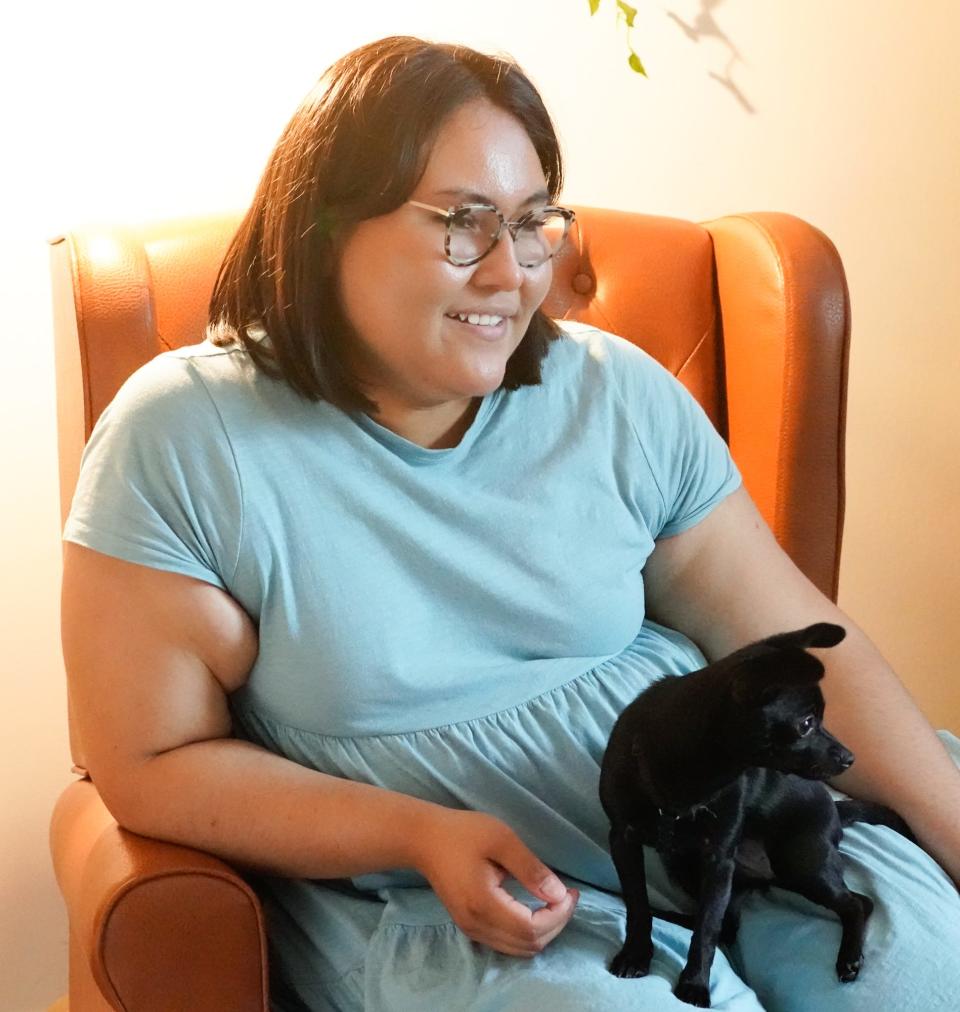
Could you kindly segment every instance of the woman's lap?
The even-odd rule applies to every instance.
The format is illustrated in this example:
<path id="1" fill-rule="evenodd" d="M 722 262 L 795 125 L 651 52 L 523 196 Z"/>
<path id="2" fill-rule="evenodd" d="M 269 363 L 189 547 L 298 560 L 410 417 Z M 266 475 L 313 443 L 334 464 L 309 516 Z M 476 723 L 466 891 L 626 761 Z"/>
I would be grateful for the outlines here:
<path id="1" fill-rule="evenodd" d="M 867 925 L 863 968 L 856 982 L 840 984 L 834 971 L 841 930 L 836 916 L 791 893 L 776 889 L 746 898 L 739 937 L 727 952 L 718 952 L 711 976 L 711 1007 L 736 1012 L 873 1012 L 896 1008 L 900 1012 L 946 1012 L 957 1008 L 960 994 L 960 899 L 953 884 L 929 857 L 889 829 L 857 825 L 846 830 L 843 845 L 847 885 L 873 898 L 876 907 Z M 671 991 L 686 960 L 689 932 L 655 920 L 655 956 L 648 978 L 621 981 L 605 969 L 624 936 L 624 909 L 620 899 L 582 885 L 582 897 L 574 918 L 544 952 L 531 961 L 506 957 L 471 942 L 451 924 L 435 896 L 426 889 L 391 890 L 390 900 L 366 950 L 365 966 L 336 985 L 297 988 L 310 1009 L 356 1008 L 371 1012 L 403 1012 L 423 1008 L 456 1012 L 512 1012 L 543 1005 L 553 1012 L 660 1012 L 690 1008 L 674 999 Z"/>
<path id="2" fill-rule="evenodd" d="M 581 890 L 581 901 L 572 921 L 544 952 L 532 960 L 514 960 L 469 942 L 450 922 L 437 897 L 428 889 L 391 889 L 389 903 L 334 894 L 316 884 L 307 894 L 293 883 L 288 915 L 273 921 L 290 968 L 306 971 L 295 984 L 306 1009 L 399 1012 L 423 1008 L 446 1012 L 507 1012 L 544 1004 L 553 1012 L 639 1012 L 687 1008 L 670 993 L 685 962 L 690 935 L 682 928 L 654 921 L 655 956 L 648 978 L 620 981 L 605 968 L 622 942 L 626 916 L 620 898 L 573 881 Z M 866 928 L 863 966 L 857 981 L 841 985 L 834 971 L 841 931 L 837 916 L 779 888 L 744 901 L 739 937 L 727 952 L 718 952 L 711 977 L 711 1007 L 739 1012 L 886 1012 L 946 1012 L 960 1007 L 960 898 L 951 880 L 924 852 L 890 829 L 859 824 L 845 830 L 842 846 L 847 886 L 870 897 L 876 906 Z M 329 956 L 332 939 L 340 950 L 332 962 L 350 971 L 317 979 L 316 941 Z M 960 759 L 960 743 L 951 737 L 947 747 Z M 658 880 L 655 860 L 650 862 L 652 875 Z"/>
<path id="3" fill-rule="evenodd" d="M 423 1008 L 478 1012 L 525 1012 L 531 1008 L 546 1008 L 553 1012 L 665 1012 L 690 1008 L 673 997 L 672 990 L 686 957 L 689 933 L 672 925 L 656 922 L 655 953 L 650 975 L 642 980 L 623 980 L 608 973 L 607 965 L 624 934 L 624 910 L 621 900 L 580 884 L 581 899 L 573 919 L 543 953 L 529 961 L 506 956 L 472 943 L 441 915 L 433 925 L 417 914 L 410 916 L 409 901 L 419 902 L 421 897 L 393 897 L 382 926 L 371 941 L 365 974 L 366 1010 L 397 1012 Z M 718 953 L 713 982 L 714 1007 L 732 1012 L 763 1012 L 754 995 L 734 973 L 724 955 Z"/>
<path id="4" fill-rule="evenodd" d="M 841 985 L 834 971 L 841 930 L 837 916 L 781 889 L 748 897 L 744 905 L 740 936 L 728 953 L 718 952 L 711 977 L 711 1007 L 738 1012 L 873 1012 L 889 1008 L 904 1012 L 935 1012 L 956 1009 L 960 992 L 960 898 L 951 881 L 928 856 L 894 832 L 881 827 L 855 826 L 846 831 L 843 845 L 847 885 L 872 897 L 876 906 L 867 926 L 863 967 L 857 981 Z M 505 957 L 469 942 L 440 912 L 429 913 L 436 897 L 414 898 L 414 891 L 392 903 L 370 945 L 364 979 L 366 1009 L 395 1012 L 424 1007 L 499 1012 L 545 1006 L 553 1012 L 637 1012 L 689 1008 L 672 997 L 672 989 L 686 960 L 689 932 L 661 921 L 655 922 L 655 956 L 648 978 L 621 981 L 605 969 L 623 937 L 624 913 L 620 899 L 586 887 L 574 919 L 541 955 L 530 961 Z M 411 917 L 411 903 L 420 909 Z"/>

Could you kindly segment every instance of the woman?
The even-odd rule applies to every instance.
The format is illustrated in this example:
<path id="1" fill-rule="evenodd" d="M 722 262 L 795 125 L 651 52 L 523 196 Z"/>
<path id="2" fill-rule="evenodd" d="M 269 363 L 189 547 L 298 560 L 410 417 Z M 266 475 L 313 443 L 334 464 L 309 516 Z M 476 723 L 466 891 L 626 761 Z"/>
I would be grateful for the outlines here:
<path id="1" fill-rule="evenodd" d="M 657 921 L 653 972 L 643 981 L 615 979 L 605 967 L 622 940 L 623 913 L 596 790 L 600 756 L 617 713 L 659 672 L 683 673 L 765 634 L 826 619 L 845 625 L 848 639 L 826 657 L 830 725 L 860 758 L 841 786 L 896 807 L 953 878 L 960 879 L 960 775 L 875 648 L 791 565 L 755 511 L 724 445 L 681 385 L 632 345 L 585 327 L 560 332 L 539 310 L 572 215 L 558 206 L 562 165 L 552 125 L 538 95 L 516 65 L 467 50 L 396 37 L 363 47 L 335 64 L 300 108 L 275 148 L 251 208 L 228 252 L 211 304 L 211 341 L 162 356 L 131 377 L 92 435 L 65 538 L 64 648 L 91 776 L 117 820 L 135 831 L 212 851 L 255 872 L 269 917 L 276 1008 L 326 1009 L 647 1009 L 683 1007 L 670 993 L 686 955 L 687 933 Z M 851 886 L 878 898 L 860 981 L 842 989 L 832 972 L 838 926 L 795 897 L 752 899 L 736 946 L 714 963 L 711 1002 L 724 1009 L 936 1008 L 960 988 L 960 902 L 949 878 L 925 853 L 882 829 L 856 826 L 844 840 Z M 683 902 L 662 876 L 652 875 L 654 901 Z"/>

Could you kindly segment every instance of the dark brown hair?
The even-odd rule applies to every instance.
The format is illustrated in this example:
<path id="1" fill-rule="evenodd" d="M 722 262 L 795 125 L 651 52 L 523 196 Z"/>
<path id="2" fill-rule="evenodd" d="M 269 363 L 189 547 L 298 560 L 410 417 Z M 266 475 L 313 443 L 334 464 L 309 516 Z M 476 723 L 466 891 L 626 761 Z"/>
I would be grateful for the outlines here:
<path id="1" fill-rule="evenodd" d="M 239 337 L 257 366 L 312 400 L 324 399 L 346 410 L 376 411 L 348 366 L 346 353 L 355 337 L 338 298 L 337 280 L 340 246 L 354 224 L 395 210 L 410 196 L 422 175 L 439 128 L 452 113 L 469 100 L 484 99 L 515 116 L 527 132 L 539 158 L 552 202 L 558 199 L 562 178 L 561 154 L 553 126 L 539 94 L 515 62 L 457 45 L 434 44 L 412 37 L 391 37 L 360 47 L 333 64 L 298 108 L 273 150 L 250 207 L 231 242 L 219 272 L 209 307 L 210 337 L 219 344 Z M 538 308 L 525 335 L 507 364 L 503 386 L 509 389 L 540 383 L 541 364 L 558 327 Z M 270 337 L 258 341 L 258 326 Z"/>

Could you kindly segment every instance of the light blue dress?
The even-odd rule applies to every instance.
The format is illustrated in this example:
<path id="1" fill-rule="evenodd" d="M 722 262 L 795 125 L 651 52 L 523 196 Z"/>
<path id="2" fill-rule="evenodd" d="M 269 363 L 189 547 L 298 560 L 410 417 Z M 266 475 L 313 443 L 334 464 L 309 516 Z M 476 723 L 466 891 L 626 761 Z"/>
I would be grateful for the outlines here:
<path id="1" fill-rule="evenodd" d="M 243 350 L 202 344 L 162 355 L 133 376 L 104 413 L 88 446 L 65 538 L 128 561 L 190 575 L 226 590 L 241 603 L 259 627 L 260 653 L 246 686 L 231 698 L 235 733 L 306 766 L 452 806 L 490 812 L 509 824 L 535 853 L 582 893 L 574 919 L 533 961 L 504 956 L 466 940 L 422 878 L 404 869 L 333 883 L 270 878 L 256 882 L 268 915 L 275 1008 L 383 1012 L 482 1010 L 634 1010 L 685 1008 L 670 993 L 685 960 L 689 937 L 682 928 L 655 922 L 655 962 L 646 980 L 620 981 L 605 970 L 623 938 L 624 912 L 597 792 L 600 759 L 616 715 L 658 674 L 691 671 L 705 662 L 693 642 L 646 619 L 642 570 L 656 540 L 691 528 L 741 483 L 725 445 L 685 389 L 650 357 L 623 340 L 590 328 L 572 325 L 547 355 L 542 385 L 488 395 L 458 447 L 432 451 L 410 443 L 369 419 L 302 399 L 282 383 L 258 374 Z M 960 1009 L 960 904 L 950 880 L 922 852 L 886 829 L 856 826 L 845 834 L 849 883 L 879 901 L 868 931 L 865 968 L 855 985 L 838 985 L 833 968 L 840 928 L 833 915 L 777 890 L 749 899 L 738 944 L 717 956 L 710 984 L 713 1006 L 728 1010 Z M 654 903 L 688 905 L 653 861 L 650 886 Z"/>

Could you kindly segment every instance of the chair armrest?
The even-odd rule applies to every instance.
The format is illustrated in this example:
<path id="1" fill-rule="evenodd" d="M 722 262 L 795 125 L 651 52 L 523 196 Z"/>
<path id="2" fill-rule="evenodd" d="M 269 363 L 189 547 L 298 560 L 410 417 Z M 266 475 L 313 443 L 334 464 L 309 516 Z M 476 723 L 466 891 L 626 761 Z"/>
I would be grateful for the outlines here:
<path id="1" fill-rule="evenodd" d="M 816 228 L 793 215 L 771 212 L 732 215 L 703 223 L 713 240 L 723 337 L 729 443 L 750 494 L 790 557 L 825 594 L 836 601 L 844 506 L 844 440 L 850 329 L 849 297 L 842 262 L 832 242 Z"/>
<path id="2" fill-rule="evenodd" d="M 196 1009 L 212 1012 L 267 1009 L 267 950 L 262 912 L 256 895 L 239 874 L 218 859 L 197 851 L 139 836 L 120 828 L 106 809 L 91 781 L 78 781 L 65 790 L 54 809 L 49 833 L 56 875 L 68 909 L 71 939 L 71 996 L 74 992 L 74 972 L 90 977 L 110 1006 L 129 1011 Z"/>

